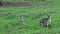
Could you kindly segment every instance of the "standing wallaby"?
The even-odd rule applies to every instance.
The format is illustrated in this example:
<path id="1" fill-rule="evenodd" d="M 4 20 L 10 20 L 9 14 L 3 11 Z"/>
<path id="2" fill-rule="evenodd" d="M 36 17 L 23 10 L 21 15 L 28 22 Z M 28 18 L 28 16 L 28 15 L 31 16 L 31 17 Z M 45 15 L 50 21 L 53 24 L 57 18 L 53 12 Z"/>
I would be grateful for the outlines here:
<path id="1" fill-rule="evenodd" d="M 24 20 L 22 15 L 20 18 L 20 25 L 24 25 Z"/>
<path id="2" fill-rule="evenodd" d="M 49 16 L 47 18 L 43 18 L 40 22 L 40 24 L 44 27 L 50 27 L 51 20 L 51 16 L 47 15 Z"/>

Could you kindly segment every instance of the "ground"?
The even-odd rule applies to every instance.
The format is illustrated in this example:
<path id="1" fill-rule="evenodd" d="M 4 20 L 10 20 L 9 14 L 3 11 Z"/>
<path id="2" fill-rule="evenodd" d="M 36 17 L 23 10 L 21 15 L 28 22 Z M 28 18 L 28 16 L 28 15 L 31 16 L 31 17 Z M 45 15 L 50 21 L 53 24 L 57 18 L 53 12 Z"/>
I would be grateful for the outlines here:
<path id="1" fill-rule="evenodd" d="M 1 4 L 0 7 L 27 7 L 31 6 L 29 7 L 34 6 L 45 6 L 52 5 L 44 2 L 17 2 L 19 3 L 11 2 L 2 2 L 2 6 Z"/>
<path id="2" fill-rule="evenodd" d="M 3 7 L 0 8 L 0 34 L 60 34 L 60 0 L 56 1 L 50 2 L 49 1 L 45 2 L 40 2 L 42 3 L 38 6 L 31 6 L 23 7 L 25 6 L 21 7 L 22 6 L 16 7 L 10 7 L 8 8 L 7 6 Z M 46 14 L 47 14 L 51 15 L 52 19 L 51 24 L 52 28 L 50 29 L 45 27 L 45 28 L 41 26 L 40 25 L 39 23 L 42 18 L 46 18 L 47 17 Z M 20 16 L 23 16 L 24 18 L 24 26 L 21 26 L 20 23 Z M 24 3 L 23 2 L 23 4 L 24 4 Z M 39 17 L 36 17 L 37 16 Z"/>

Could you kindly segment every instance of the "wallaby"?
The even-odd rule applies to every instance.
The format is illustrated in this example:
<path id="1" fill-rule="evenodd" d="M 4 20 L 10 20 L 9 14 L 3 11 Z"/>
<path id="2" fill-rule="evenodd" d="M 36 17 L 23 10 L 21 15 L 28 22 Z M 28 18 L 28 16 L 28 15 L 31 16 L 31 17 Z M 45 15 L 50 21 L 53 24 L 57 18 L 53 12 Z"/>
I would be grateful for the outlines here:
<path id="1" fill-rule="evenodd" d="M 40 22 L 40 26 L 41 25 L 44 27 L 50 27 L 51 20 L 51 16 L 47 15 L 48 17 L 47 18 L 43 18 Z"/>
<path id="2" fill-rule="evenodd" d="M 22 15 L 20 18 L 20 25 L 24 25 L 24 19 Z"/>

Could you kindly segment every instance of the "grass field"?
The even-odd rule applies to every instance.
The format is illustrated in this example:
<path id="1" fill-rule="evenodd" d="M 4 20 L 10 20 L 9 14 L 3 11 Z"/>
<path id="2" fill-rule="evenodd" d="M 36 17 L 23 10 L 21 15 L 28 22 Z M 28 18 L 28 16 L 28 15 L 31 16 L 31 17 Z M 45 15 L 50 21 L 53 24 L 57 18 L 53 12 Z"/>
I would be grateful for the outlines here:
<path id="1" fill-rule="evenodd" d="M 0 34 L 60 34 L 60 0 L 56 1 L 58 0 L 56 0 L 52 2 L 47 2 L 49 1 L 45 2 L 52 5 L 43 6 L 35 7 L 19 7 L 5 8 L 0 8 Z M 52 24 L 52 28 L 51 29 L 47 28 L 43 28 L 42 25 L 41 27 L 39 23 L 41 19 L 47 17 L 47 16 L 43 14 L 47 14 L 47 12 L 50 16 L 51 14 L 52 19 L 51 26 Z M 20 25 L 20 21 L 19 23 L 20 19 L 20 16 L 23 16 L 24 18 L 24 22 L 25 22 L 23 27 L 21 26 Z M 42 14 L 42 16 L 40 15 L 40 17 L 36 19 L 31 19 L 34 18 L 38 15 L 40 14 Z"/>

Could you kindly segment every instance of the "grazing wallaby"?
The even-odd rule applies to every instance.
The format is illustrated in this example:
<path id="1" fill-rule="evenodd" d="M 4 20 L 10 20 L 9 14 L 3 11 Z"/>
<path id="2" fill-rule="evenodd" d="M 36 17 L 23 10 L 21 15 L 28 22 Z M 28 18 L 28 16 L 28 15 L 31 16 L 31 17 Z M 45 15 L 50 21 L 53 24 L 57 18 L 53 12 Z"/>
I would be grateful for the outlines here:
<path id="1" fill-rule="evenodd" d="M 24 25 L 24 20 L 22 15 L 20 18 L 20 25 Z"/>
<path id="2" fill-rule="evenodd" d="M 47 18 L 43 18 L 40 22 L 40 24 L 44 27 L 50 27 L 51 20 L 51 16 L 47 15 L 49 16 Z"/>

